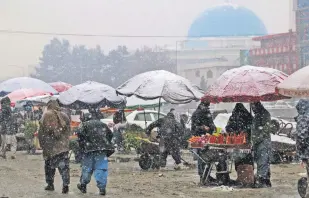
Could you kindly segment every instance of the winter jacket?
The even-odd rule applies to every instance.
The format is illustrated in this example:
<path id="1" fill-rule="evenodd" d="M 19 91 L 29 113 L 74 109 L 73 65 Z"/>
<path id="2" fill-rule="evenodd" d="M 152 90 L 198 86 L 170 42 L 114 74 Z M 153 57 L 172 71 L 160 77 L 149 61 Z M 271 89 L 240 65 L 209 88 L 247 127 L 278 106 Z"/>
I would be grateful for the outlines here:
<path id="1" fill-rule="evenodd" d="M 225 128 L 227 133 L 237 133 L 244 132 L 248 134 L 248 138 L 250 141 L 251 137 L 251 127 L 253 118 L 252 116 L 244 106 L 243 104 L 239 103 L 237 103 L 227 124 Z"/>
<path id="2" fill-rule="evenodd" d="M 43 156 L 46 160 L 50 158 L 61 153 L 69 151 L 69 137 L 71 134 L 70 126 L 70 122 L 68 116 L 64 113 L 60 111 L 59 104 L 55 101 L 50 101 L 47 106 L 47 109 L 39 123 L 39 127 L 38 136 L 40 144 L 43 150 Z"/>
<path id="3" fill-rule="evenodd" d="M 209 106 L 206 106 L 201 103 L 193 114 L 191 118 L 191 130 L 193 135 L 198 136 L 204 135 L 207 133 L 211 134 L 216 131 L 216 127 L 213 121 L 212 115 L 209 109 Z M 211 130 L 207 131 L 202 127 L 205 126 L 206 126 L 210 128 L 210 129 Z"/>
<path id="4" fill-rule="evenodd" d="M 270 124 L 271 122 L 271 116 L 270 114 L 264 107 L 260 102 L 256 102 L 258 103 L 254 103 L 255 107 L 254 109 L 253 107 L 254 117 L 252 123 L 251 132 L 251 136 L 252 144 L 255 145 L 259 144 L 260 143 L 264 140 L 270 140 L 271 138 L 271 134 L 270 136 L 271 130 Z"/>
<path id="5" fill-rule="evenodd" d="M 154 122 L 149 125 L 146 130 L 147 135 L 150 135 L 152 129 L 157 127 L 159 128 L 158 132 L 158 136 L 164 139 L 172 139 L 179 140 L 179 143 L 183 135 L 184 129 L 182 128 L 180 123 L 176 120 L 174 115 L 173 113 L 169 113 L 163 118 L 161 118 Z"/>
<path id="6" fill-rule="evenodd" d="M 77 134 L 78 138 L 79 146 L 80 148 L 82 153 L 87 154 L 87 153 L 99 151 L 106 152 L 107 156 L 109 156 L 114 153 L 114 147 L 112 143 L 113 134 L 112 132 L 106 124 L 102 123 L 99 119 L 93 118 L 90 120 L 82 123 L 81 127 Z"/>
<path id="7" fill-rule="evenodd" d="M 309 100 L 305 100 L 301 99 L 298 103 L 296 107 L 297 111 L 298 111 L 297 124 L 296 130 L 297 132 L 296 142 L 297 152 L 298 156 L 302 159 L 309 159 Z"/>
<path id="8" fill-rule="evenodd" d="M 11 103 L 10 99 L 7 97 L 6 97 L 1 100 L 1 133 L 2 134 L 10 134 L 12 122 L 12 116 Z"/>

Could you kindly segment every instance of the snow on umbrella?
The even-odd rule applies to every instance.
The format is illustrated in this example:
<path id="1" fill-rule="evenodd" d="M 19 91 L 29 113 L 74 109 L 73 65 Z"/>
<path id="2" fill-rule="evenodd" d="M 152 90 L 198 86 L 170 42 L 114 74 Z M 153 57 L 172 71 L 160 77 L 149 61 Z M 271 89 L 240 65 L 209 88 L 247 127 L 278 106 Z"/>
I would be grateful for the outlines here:
<path id="1" fill-rule="evenodd" d="M 213 103 L 224 102 L 244 102 L 267 101 L 273 101 L 288 98 L 281 95 L 276 92 L 276 86 L 288 77 L 286 74 L 278 70 L 269 68 L 250 66 L 248 65 L 237 68 L 229 70 L 223 73 L 214 83 L 208 90 L 202 100 L 206 100 Z"/>
<path id="2" fill-rule="evenodd" d="M 46 95 L 51 95 L 53 94 L 45 91 L 44 91 L 36 89 L 20 89 L 15 91 L 14 91 L 10 93 L 7 95 L 10 99 L 12 103 L 14 103 L 20 100 L 30 97 Z"/>
<path id="3" fill-rule="evenodd" d="M 51 85 L 54 89 L 60 93 L 66 91 L 72 87 L 72 85 L 64 82 L 58 81 L 60 82 L 56 82 L 50 83 L 48 84 Z"/>
<path id="4" fill-rule="evenodd" d="M 287 79 L 282 82 L 283 83 L 278 84 L 277 88 L 280 94 L 287 96 L 294 97 L 309 97 L 309 66 L 307 66 L 300 69 L 294 73 L 290 75 Z"/>
<path id="5" fill-rule="evenodd" d="M 146 100 L 150 100 L 159 98 L 163 98 L 167 102 L 175 104 L 179 104 L 188 103 L 194 100 L 199 100 L 203 95 L 202 91 L 198 87 L 194 85 L 188 80 L 182 77 L 172 73 L 162 70 L 152 71 L 140 74 L 130 79 L 123 84 L 117 88 L 117 93 L 130 97 L 130 96 L 134 95 L 139 98 Z"/>
<path id="6" fill-rule="evenodd" d="M 87 82 L 74 86 L 68 90 L 64 92 L 60 93 L 60 95 L 58 99 L 61 104 L 67 107 L 75 109 L 79 109 L 91 107 L 94 108 L 99 108 L 107 106 L 117 108 L 125 107 L 126 100 L 121 97 L 117 95 L 115 89 L 107 85 L 91 81 L 87 81 Z"/>
<path id="7" fill-rule="evenodd" d="M 48 84 L 38 79 L 27 77 L 19 77 L 17 78 L 13 78 L 0 83 L 0 97 L 2 97 L 10 93 L 19 89 L 32 89 L 41 90 L 50 93 L 55 94 L 58 92 Z"/>

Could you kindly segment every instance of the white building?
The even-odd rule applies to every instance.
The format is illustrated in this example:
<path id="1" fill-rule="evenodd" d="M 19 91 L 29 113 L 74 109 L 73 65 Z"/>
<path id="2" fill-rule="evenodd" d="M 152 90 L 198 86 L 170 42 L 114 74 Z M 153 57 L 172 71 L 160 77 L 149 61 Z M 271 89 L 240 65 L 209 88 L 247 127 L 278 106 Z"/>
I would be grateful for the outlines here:
<path id="1" fill-rule="evenodd" d="M 228 3 L 207 9 L 193 22 L 188 32 L 188 40 L 177 42 L 176 48 L 171 53 L 171 57 L 175 60 L 177 67 L 177 73 L 182 76 L 190 80 L 197 85 L 201 85 L 201 80 L 204 76 L 207 86 L 208 86 L 226 70 L 242 65 L 245 61 L 247 51 L 252 48 L 259 47 L 259 42 L 252 41 L 252 36 L 259 36 L 268 34 L 266 28 L 263 22 L 250 10 L 246 8 Z"/>

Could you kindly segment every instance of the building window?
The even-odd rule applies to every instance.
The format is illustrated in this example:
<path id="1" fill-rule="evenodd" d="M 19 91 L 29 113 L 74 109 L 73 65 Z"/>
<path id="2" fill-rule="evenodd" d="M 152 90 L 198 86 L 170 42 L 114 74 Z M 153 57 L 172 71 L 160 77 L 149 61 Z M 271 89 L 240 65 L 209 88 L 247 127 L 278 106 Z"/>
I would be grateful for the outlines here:
<path id="1" fill-rule="evenodd" d="M 213 78 L 213 73 L 210 69 L 207 73 L 207 77 L 208 79 Z"/>
<path id="2" fill-rule="evenodd" d="M 200 71 L 198 69 L 195 73 L 196 78 L 197 77 L 200 77 Z"/>

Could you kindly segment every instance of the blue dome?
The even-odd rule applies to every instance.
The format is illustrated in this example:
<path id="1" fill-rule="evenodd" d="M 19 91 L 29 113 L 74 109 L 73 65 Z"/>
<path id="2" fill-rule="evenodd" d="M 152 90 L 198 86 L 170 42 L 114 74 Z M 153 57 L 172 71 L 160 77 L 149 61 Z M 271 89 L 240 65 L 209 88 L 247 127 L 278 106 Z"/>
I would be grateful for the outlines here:
<path id="1" fill-rule="evenodd" d="M 223 5 L 214 7 L 206 10 L 192 23 L 188 33 L 188 37 L 209 37 L 232 36 L 254 36 L 265 35 L 267 34 L 267 30 L 262 20 L 257 16 L 250 10 L 246 8 L 230 4 L 225 4 Z"/>

